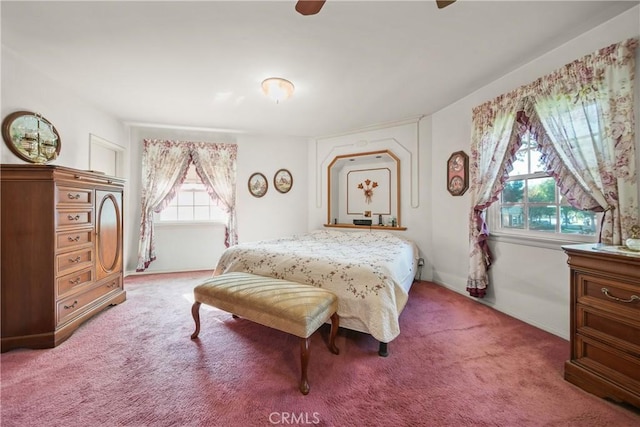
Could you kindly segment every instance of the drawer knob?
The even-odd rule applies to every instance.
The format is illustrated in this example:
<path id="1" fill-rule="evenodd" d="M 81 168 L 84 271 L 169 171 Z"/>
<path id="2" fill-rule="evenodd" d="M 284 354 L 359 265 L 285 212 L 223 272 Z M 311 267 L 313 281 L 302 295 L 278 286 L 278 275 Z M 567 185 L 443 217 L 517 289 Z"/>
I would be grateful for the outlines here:
<path id="1" fill-rule="evenodd" d="M 80 237 L 81 236 L 76 236 L 75 238 L 70 236 L 69 235 L 68 240 L 71 242 L 75 242 L 79 241 Z"/>
<path id="2" fill-rule="evenodd" d="M 607 297 L 614 300 L 625 303 L 632 303 L 633 301 L 640 300 L 640 296 L 634 295 L 633 295 L 628 299 L 624 299 L 617 297 L 614 296 L 610 294 L 608 289 L 603 287 L 602 289 L 601 287 L 601 292 Z"/>
<path id="3" fill-rule="evenodd" d="M 80 198 L 80 194 L 74 194 L 76 195 L 69 193 L 68 194 L 68 198 L 74 200 L 76 200 Z"/>
<path id="4" fill-rule="evenodd" d="M 72 280 L 69 280 L 69 283 L 73 285 L 76 285 L 80 283 L 80 277 L 78 277 Z"/>
<path id="5" fill-rule="evenodd" d="M 81 258 L 82 257 L 78 256 L 75 258 L 71 258 L 70 257 L 69 262 L 74 263 L 80 262 Z"/>
<path id="6" fill-rule="evenodd" d="M 64 309 L 71 309 L 75 308 L 76 304 L 77 306 L 78 301 L 76 300 L 72 303 L 74 304 L 68 305 L 70 306 L 64 305 Z"/>
<path id="7" fill-rule="evenodd" d="M 80 216 L 81 215 L 74 215 L 76 216 L 68 215 L 68 220 L 72 221 L 77 220 L 75 221 L 79 220 Z"/>

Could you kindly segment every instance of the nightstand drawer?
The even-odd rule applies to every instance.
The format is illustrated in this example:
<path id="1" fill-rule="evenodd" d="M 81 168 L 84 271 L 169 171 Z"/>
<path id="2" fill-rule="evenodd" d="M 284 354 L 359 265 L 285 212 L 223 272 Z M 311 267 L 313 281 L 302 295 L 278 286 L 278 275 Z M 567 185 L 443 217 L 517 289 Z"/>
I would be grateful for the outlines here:
<path id="1" fill-rule="evenodd" d="M 628 283 L 622 281 L 594 275 L 580 274 L 577 278 L 577 303 L 603 309 L 608 309 L 618 314 L 636 318 L 640 315 L 640 292 L 638 288 L 638 284 Z"/>
<path id="2" fill-rule="evenodd" d="M 635 355 L 640 358 L 640 324 L 640 318 L 633 319 L 622 317 L 612 313 L 578 305 L 576 315 L 576 323 L 577 333 L 604 341 L 611 345 Z"/>
<path id="3" fill-rule="evenodd" d="M 590 369 L 608 378 L 612 378 L 617 382 L 634 385 L 629 388 L 637 390 L 640 389 L 640 358 L 632 356 L 592 339 L 577 334 L 575 343 L 577 347 L 577 352 L 575 362 Z"/>

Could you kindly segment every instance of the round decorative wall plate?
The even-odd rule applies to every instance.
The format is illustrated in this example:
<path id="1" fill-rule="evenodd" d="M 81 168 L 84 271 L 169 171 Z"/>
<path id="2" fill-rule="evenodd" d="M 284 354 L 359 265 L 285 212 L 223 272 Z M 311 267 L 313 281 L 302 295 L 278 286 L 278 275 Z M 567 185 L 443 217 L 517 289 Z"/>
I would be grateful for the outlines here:
<path id="1" fill-rule="evenodd" d="M 2 126 L 2 136 L 9 149 L 18 157 L 28 162 L 42 164 L 47 163 L 56 159 L 60 153 L 61 145 L 59 134 L 53 125 L 46 119 L 42 115 L 28 111 L 18 111 L 8 115 L 3 121 Z"/>
<path id="2" fill-rule="evenodd" d="M 265 195 L 268 189 L 268 183 L 266 177 L 262 173 L 256 172 L 251 175 L 248 181 L 248 188 L 250 193 L 255 197 L 261 197 Z"/>
<path id="3" fill-rule="evenodd" d="M 286 169 L 280 169 L 275 173 L 273 182 L 275 189 L 281 193 L 287 193 L 291 188 L 293 183 L 293 179 L 291 173 Z"/>

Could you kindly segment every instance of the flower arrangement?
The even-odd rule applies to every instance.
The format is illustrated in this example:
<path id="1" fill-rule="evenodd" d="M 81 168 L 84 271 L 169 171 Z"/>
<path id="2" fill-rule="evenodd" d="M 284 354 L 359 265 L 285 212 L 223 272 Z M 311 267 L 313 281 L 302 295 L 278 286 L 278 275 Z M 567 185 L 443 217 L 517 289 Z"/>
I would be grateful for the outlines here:
<path id="1" fill-rule="evenodd" d="M 372 203 L 373 189 L 379 186 L 377 182 L 373 182 L 369 179 L 367 179 L 362 183 L 358 184 L 358 189 L 362 189 L 364 193 L 366 203 L 368 204 Z"/>

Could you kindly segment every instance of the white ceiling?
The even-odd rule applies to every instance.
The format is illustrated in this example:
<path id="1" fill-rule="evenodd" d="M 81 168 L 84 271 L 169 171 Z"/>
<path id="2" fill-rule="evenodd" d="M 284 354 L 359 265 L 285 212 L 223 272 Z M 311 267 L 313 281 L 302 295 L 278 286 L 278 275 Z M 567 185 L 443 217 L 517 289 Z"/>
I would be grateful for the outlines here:
<path id="1" fill-rule="evenodd" d="M 395 1 L 354 1 L 328 0 L 318 15 L 303 17 L 294 11 L 295 0 L 280 1 L 108 2 L 1 2 L 2 46 L 25 60 L 71 91 L 125 122 L 205 128 L 228 129 L 270 134 L 308 136 L 330 135 L 381 123 L 433 113 L 516 68 L 635 5 L 639 1 L 459 1 L 443 10 L 436 9 L 435 0 Z M 260 94 L 260 82 L 268 76 L 281 76 L 294 82 L 296 91 L 292 99 L 277 105 Z"/>

